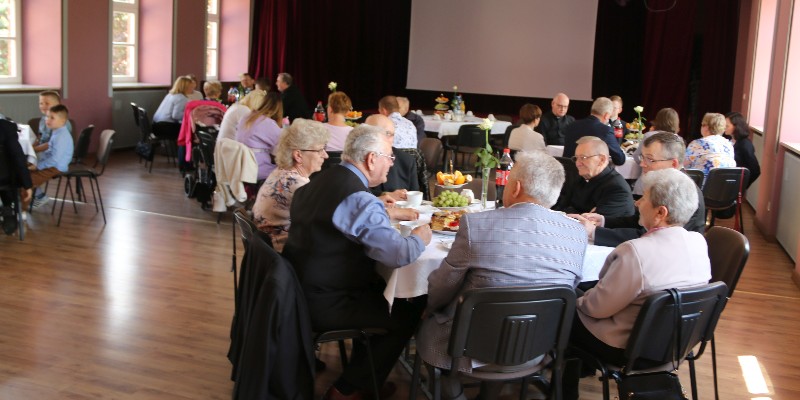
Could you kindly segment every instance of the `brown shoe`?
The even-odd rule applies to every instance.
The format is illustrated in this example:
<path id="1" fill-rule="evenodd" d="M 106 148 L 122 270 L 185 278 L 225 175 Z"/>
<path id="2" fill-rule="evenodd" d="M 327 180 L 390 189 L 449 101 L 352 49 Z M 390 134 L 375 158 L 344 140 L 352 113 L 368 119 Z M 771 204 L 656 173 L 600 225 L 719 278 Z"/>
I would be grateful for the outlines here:
<path id="1" fill-rule="evenodd" d="M 340 392 L 336 387 L 332 385 L 329 388 L 323 396 L 321 400 L 362 400 L 363 397 L 361 391 L 356 391 L 349 395 L 345 395 Z"/>

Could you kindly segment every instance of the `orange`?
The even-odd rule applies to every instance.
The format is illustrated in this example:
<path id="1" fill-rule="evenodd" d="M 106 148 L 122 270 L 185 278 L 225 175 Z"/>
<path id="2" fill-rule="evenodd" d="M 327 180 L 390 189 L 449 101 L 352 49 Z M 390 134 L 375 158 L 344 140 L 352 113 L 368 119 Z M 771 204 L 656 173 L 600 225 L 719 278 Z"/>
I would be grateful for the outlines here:
<path id="1" fill-rule="evenodd" d="M 443 185 L 444 183 L 444 173 L 440 171 L 436 174 L 436 176 L 438 184 Z"/>
<path id="2" fill-rule="evenodd" d="M 460 185 L 465 183 L 466 179 L 467 178 L 459 173 L 456 173 L 456 177 L 454 182 L 456 185 Z"/>

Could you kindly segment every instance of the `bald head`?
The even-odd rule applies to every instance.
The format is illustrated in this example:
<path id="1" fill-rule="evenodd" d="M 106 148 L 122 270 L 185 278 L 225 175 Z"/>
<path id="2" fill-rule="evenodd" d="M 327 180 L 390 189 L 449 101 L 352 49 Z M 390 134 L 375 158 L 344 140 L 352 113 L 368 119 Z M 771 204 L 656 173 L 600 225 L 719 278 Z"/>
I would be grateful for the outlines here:
<path id="1" fill-rule="evenodd" d="M 551 103 L 551 108 L 554 115 L 558 117 L 564 117 L 567 113 L 569 105 L 569 99 L 567 95 L 563 93 L 558 93 L 553 99 Z"/>
<path id="2" fill-rule="evenodd" d="M 405 97 L 401 97 L 400 96 L 396 97 L 399 108 L 398 112 L 403 116 L 405 116 L 409 111 L 410 104 L 409 103 L 409 99 Z"/>
<path id="3" fill-rule="evenodd" d="M 391 143 L 394 137 L 395 129 L 394 123 L 386 116 L 381 114 L 372 114 L 365 119 L 365 124 L 381 128 L 386 134 L 387 140 Z"/>

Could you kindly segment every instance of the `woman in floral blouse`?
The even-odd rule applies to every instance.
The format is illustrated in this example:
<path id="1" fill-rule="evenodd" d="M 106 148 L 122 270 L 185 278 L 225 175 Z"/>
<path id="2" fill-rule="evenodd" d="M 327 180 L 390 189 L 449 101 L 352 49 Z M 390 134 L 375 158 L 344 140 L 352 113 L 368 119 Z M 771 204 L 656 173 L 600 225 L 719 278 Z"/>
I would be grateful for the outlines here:
<path id="1" fill-rule="evenodd" d="M 280 136 L 274 155 L 277 168 L 272 171 L 260 188 L 253 208 L 254 220 L 259 229 L 271 235 L 273 247 L 280 253 L 288 236 L 290 224 L 290 208 L 293 195 L 298 188 L 308 183 L 311 174 L 320 170 L 324 160 L 328 158 L 325 148 L 330 136 L 328 130 L 319 122 L 304 119 L 296 118 L 290 127 L 286 128 Z"/>
<path id="2" fill-rule="evenodd" d="M 732 167 L 736 167 L 736 163 L 734 157 L 734 150 L 731 142 L 722 136 L 726 127 L 726 122 L 725 118 L 722 114 L 714 113 L 706 113 L 702 121 L 701 128 L 702 137 L 693 141 L 687 146 L 684 167 L 688 169 L 698 169 L 703 171 L 706 176 L 712 168 Z"/>

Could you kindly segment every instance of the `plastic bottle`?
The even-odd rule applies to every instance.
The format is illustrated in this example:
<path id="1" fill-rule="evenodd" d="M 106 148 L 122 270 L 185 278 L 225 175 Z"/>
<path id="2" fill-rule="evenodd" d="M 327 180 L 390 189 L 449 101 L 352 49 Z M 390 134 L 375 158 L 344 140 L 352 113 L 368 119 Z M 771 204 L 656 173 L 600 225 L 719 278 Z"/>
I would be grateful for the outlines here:
<path id="1" fill-rule="evenodd" d="M 324 122 L 326 118 L 324 109 L 321 101 L 318 101 L 314 111 L 313 118 L 315 121 Z"/>
<path id="2" fill-rule="evenodd" d="M 513 161 L 511 157 L 509 148 L 505 148 L 496 171 L 496 188 L 497 198 L 495 204 L 496 208 L 500 208 L 502 204 L 503 191 L 508 181 L 508 177 L 511 169 L 513 166 Z"/>
<path id="3" fill-rule="evenodd" d="M 239 98 L 239 93 L 238 89 L 234 86 L 233 86 L 229 89 L 228 94 L 228 103 L 233 104 L 238 102 Z"/>
<path id="4" fill-rule="evenodd" d="M 620 142 L 623 140 L 623 131 L 624 133 L 622 122 L 620 118 L 617 118 L 616 120 L 612 122 L 612 126 L 614 131 L 614 135 L 616 139 Z"/>

